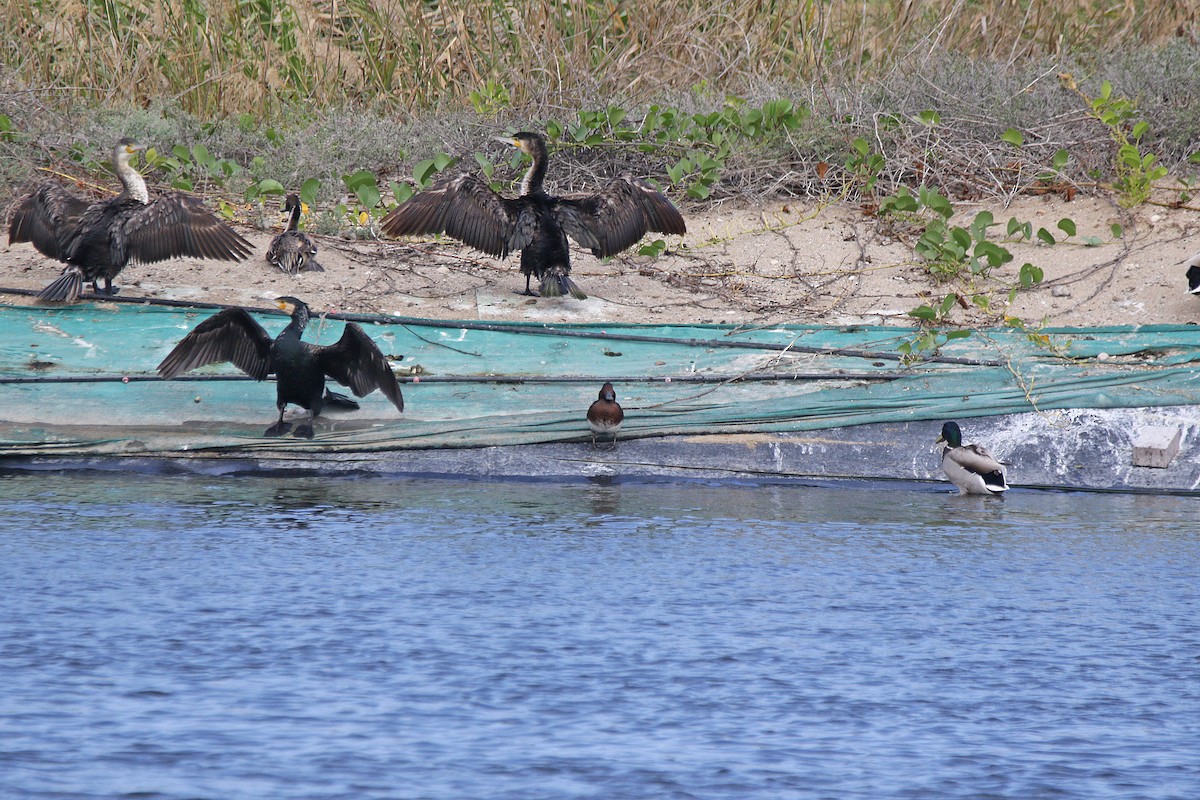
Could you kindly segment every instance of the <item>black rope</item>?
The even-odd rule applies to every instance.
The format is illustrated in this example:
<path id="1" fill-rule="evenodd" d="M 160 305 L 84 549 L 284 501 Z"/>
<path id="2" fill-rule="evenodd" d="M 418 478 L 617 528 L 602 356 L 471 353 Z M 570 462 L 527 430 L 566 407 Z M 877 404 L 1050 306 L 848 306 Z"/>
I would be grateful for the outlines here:
<path id="1" fill-rule="evenodd" d="M 858 373 L 753 373 L 733 376 L 691 374 L 675 376 L 522 376 L 518 375 L 446 376 L 396 375 L 399 383 L 424 383 L 469 384 L 475 383 L 522 384 L 612 383 L 616 384 L 639 383 L 676 383 L 709 384 L 749 382 L 842 381 L 890 381 L 911 376 L 897 372 Z M 0 377 L 0 385 L 13 384 L 129 383 L 166 381 L 177 382 L 236 382 L 254 380 L 246 375 L 187 375 L 166 379 L 155 375 L 134 374 L 130 375 L 21 376 Z"/>
<path id="2" fill-rule="evenodd" d="M 851 357 L 872 360 L 901 361 L 906 357 L 897 353 L 846 348 L 835 348 L 790 344 L 762 343 L 688 338 L 684 339 L 637 334 L 615 333 L 557 328 L 550 325 L 504 324 L 465 320 L 439 320 L 426 318 L 372 314 L 328 312 L 318 314 L 314 313 L 315 317 L 372 324 L 397 324 L 439 328 L 475 330 L 524 335 L 528 334 L 676 345 L 700 348 L 729 348 Z M 159 298 L 140 298 L 87 294 L 81 298 L 99 301 L 179 308 L 214 309 L 220 310 L 243 306 L 197 301 L 189 301 Z M 999 367 L 1006 365 L 1003 361 L 934 355 L 922 357 L 922 361 L 961 365 Z M 38 293 L 33 290 L 0 287 L 0 293 L 34 296 Z M 253 312 L 286 316 L 286 312 L 273 308 L 249 308 Z"/>

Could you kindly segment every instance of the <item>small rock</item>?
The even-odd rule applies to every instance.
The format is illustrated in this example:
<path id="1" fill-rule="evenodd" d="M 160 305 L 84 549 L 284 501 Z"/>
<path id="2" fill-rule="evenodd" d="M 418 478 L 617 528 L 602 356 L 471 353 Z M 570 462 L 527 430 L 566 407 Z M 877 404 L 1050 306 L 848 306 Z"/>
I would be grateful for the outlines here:
<path id="1" fill-rule="evenodd" d="M 1052 286 L 1051 293 L 1053 297 L 1071 297 L 1071 291 L 1068 286 Z"/>

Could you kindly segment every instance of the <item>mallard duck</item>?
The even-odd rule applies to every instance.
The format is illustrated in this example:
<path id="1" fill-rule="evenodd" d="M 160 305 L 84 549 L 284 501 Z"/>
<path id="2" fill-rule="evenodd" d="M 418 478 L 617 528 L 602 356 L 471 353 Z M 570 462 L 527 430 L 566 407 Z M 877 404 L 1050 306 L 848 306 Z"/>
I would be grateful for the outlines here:
<path id="1" fill-rule="evenodd" d="M 143 177 L 129 164 L 134 154 L 145 148 L 128 137 L 120 139 L 113 152 L 113 167 L 124 188 L 118 196 L 97 203 L 74 196 L 57 183 L 46 183 L 18 202 L 9 224 L 9 243 L 30 242 L 44 255 L 69 264 L 60 277 L 37 294 L 41 300 L 72 303 L 80 297 L 84 281 L 91 281 L 94 293 L 117 294 L 111 280 L 130 262 L 152 263 L 178 257 L 241 261 L 249 256 L 252 245 L 208 210 L 200 200 L 174 191 L 151 199 Z M 102 293 L 97 282 L 102 277 L 106 283 Z"/>
<path id="2" fill-rule="evenodd" d="M 959 490 L 961 494 L 998 494 L 1007 490 L 1004 465 L 978 444 L 963 445 L 961 430 L 955 421 L 944 422 L 940 435 L 935 441 L 945 443 L 942 452 L 942 468 L 947 477 Z"/>
<path id="3" fill-rule="evenodd" d="M 403 397 L 390 363 L 357 323 L 347 323 L 339 342 L 324 346 L 304 342 L 301 337 L 310 317 L 310 309 L 301 301 L 288 295 L 277 299 L 277 306 L 291 315 L 291 321 L 274 340 L 244 308 L 227 308 L 201 323 L 184 337 L 158 367 L 159 376 L 167 380 L 201 366 L 228 361 L 256 380 L 263 380 L 271 373 L 275 374 L 279 420 L 263 434 L 269 437 L 285 435 L 293 427 L 282 420 L 287 404 L 296 404 L 310 412 L 307 421 L 295 429 L 294 437 L 313 439 L 313 421 L 327 404 L 349 409 L 358 408 L 358 404 L 346 397 L 326 390 L 326 377 L 348 387 L 360 398 L 379 388 L 401 413 L 404 409 Z"/>
<path id="4" fill-rule="evenodd" d="M 303 207 L 298 194 L 288 194 L 281 212 L 288 217 L 287 229 L 275 237 L 270 244 L 266 253 L 266 261 L 288 274 L 294 275 L 302 271 L 324 272 L 322 266 L 316 261 L 317 247 L 307 235 L 298 229 L 299 222 Z"/>
<path id="5" fill-rule="evenodd" d="M 555 297 L 568 293 L 577 299 L 586 299 L 586 294 L 571 280 L 568 235 L 599 257 L 613 256 L 637 242 L 649 231 L 680 235 L 687 231 L 682 215 L 665 196 L 643 181 L 628 177 L 615 178 L 594 195 L 559 197 L 546 194 L 543 185 L 548 163 L 546 141 L 539 133 L 521 132 L 510 138 L 496 138 L 531 156 L 532 163 L 524 177 L 518 198 L 505 198 L 493 192 L 486 182 L 466 172 L 442 179 L 392 210 L 381 222 L 381 231 L 390 236 L 444 233 L 490 255 L 503 259 L 512 251 L 521 250 L 520 270 L 526 277 L 525 295 L 531 295 L 530 278 L 538 277 L 540 296 Z"/>
<path id="6" fill-rule="evenodd" d="M 592 432 L 592 445 L 596 446 L 596 436 L 612 435 L 612 446 L 615 447 L 617 436 L 622 424 L 624 416 L 623 409 L 616 400 L 615 392 L 611 383 L 605 382 L 599 392 L 598 399 L 591 404 L 586 415 L 589 427 Z"/>
<path id="7" fill-rule="evenodd" d="M 1187 268 L 1186 277 L 1188 281 L 1190 293 L 1200 295 L 1200 253 L 1197 253 L 1184 263 Z"/>

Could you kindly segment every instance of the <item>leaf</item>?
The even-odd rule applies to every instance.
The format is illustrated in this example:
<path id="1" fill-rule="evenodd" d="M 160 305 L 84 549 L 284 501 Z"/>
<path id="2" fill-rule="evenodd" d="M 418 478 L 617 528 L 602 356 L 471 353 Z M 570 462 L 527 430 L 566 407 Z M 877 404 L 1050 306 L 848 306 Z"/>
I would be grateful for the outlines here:
<path id="1" fill-rule="evenodd" d="M 1111 232 L 1114 239 L 1121 239 L 1123 236 L 1123 228 L 1120 224 L 1114 223 L 1111 227 Z"/>
<path id="2" fill-rule="evenodd" d="M 967 338 L 972 335 L 970 330 L 956 330 L 952 331 L 948 331 L 944 334 L 947 340 L 946 341 Z"/>
<path id="3" fill-rule="evenodd" d="M 1015 147 L 1020 148 L 1024 142 L 1024 136 L 1020 131 L 1014 128 L 1008 128 L 1000 137 L 1001 141 L 1007 142 Z"/>
<path id="4" fill-rule="evenodd" d="M 270 195 L 281 195 L 285 193 L 285 187 L 278 181 L 270 178 L 259 181 L 257 185 L 259 194 Z"/>
<path id="5" fill-rule="evenodd" d="M 1057 223 L 1057 227 L 1069 236 L 1074 236 L 1076 233 L 1076 226 L 1073 220 L 1069 218 L 1063 218 Z"/>
<path id="6" fill-rule="evenodd" d="M 1043 281 L 1044 273 L 1042 269 L 1030 263 L 1025 263 L 1021 268 L 1019 272 L 1019 280 L 1021 287 L 1028 288 Z"/>
<path id="7" fill-rule="evenodd" d="M 394 181 L 390 183 L 390 187 L 397 204 L 403 203 L 412 197 L 415 193 L 411 185 L 407 183 L 399 183 Z"/>
<path id="8" fill-rule="evenodd" d="M 436 172 L 436 165 L 434 159 L 426 159 L 418 162 L 414 167 L 413 172 L 413 177 L 417 184 L 423 188 L 427 187 L 432 181 L 432 177 Z"/>
<path id="9" fill-rule="evenodd" d="M 317 195 L 320 187 L 320 180 L 314 177 L 306 180 L 302 185 L 300 191 L 300 195 L 301 201 L 311 206 L 316 204 Z"/>
<path id="10" fill-rule="evenodd" d="M 909 311 L 908 315 L 920 320 L 932 322 L 937 318 L 937 312 L 932 308 L 926 305 L 923 305 Z M 902 344 L 901 348 L 902 352 L 908 352 Z"/>
<path id="11" fill-rule="evenodd" d="M 1052 245 L 1056 244 L 1056 240 L 1053 235 L 1044 227 L 1040 227 L 1037 232 L 1037 237 L 1043 242 L 1049 245 Z"/>

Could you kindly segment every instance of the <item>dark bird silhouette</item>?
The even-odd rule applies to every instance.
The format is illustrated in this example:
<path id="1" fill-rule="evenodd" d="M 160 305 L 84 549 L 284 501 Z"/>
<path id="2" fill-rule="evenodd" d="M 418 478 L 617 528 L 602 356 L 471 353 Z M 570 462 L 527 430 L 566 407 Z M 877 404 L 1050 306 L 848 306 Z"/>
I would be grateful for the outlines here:
<path id="1" fill-rule="evenodd" d="M 256 380 L 262 381 L 271 373 L 275 374 L 279 420 L 263 434 L 271 437 L 285 435 L 293 427 L 282 420 L 287 404 L 297 405 L 309 411 L 308 420 L 296 428 L 294 437 L 312 439 L 313 421 L 327 404 L 354 410 L 359 405 L 349 398 L 327 390 L 325 383 L 327 377 L 351 389 L 356 396 L 363 397 L 378 388 L 402 413 L 405 404 L 398 382 L 386 358 L 358 324 L 348 322 L 338 342 L 324 346 L 304 342 L 301 337 L 310 317 L 310 310 L 301 300 L 285 296 L 277 299 L 278 306 L 291 314 L 291 321 L 274 340 L 242 307 L 225 309 L 201 323 L 184 337 L 158 367 L 160 377 L 169 379 L 208 364 L 230 362 Z"/>
<path id="2" fill-rule="evenodd" d="M 942 455 L 942 468 L 947 477 L 959 490 L 961 494 L 998 494 L 1007 490 L 1004 465 L 979 444 L 963 445 L 961 430 L 955 421 L 944 422 L 940 436 L 935 441 L 945 443 Z"/>
<path id="3" fill-rule="evenodd" d="M 1200 295 L 1200 253 L 1198 253 L 1185 262 L 1185 266 L 1188 267 L 1186 274 L 1189 286 L 1189 293 Z"/>
<path id="4" fill-rule="evenodd" d="M 592 443 L 595 447 L 597 435 L 612 435 L 612 447 L 615 448 L 617 436 L 624 418 L 623 410 L 617 401 L 614 389 L 611 383 L 605 382 L 599 392 L 598 399 L 591 404 L 587 413 L 587 420 L 592 433 Z"/>
<path id="5" fill-rule="evenodd" d="M 298 230 L 299 221 L 302 211 L 302 206 L 299 196 L 295 194 L 288 194 L 281 212 L 288 216 L 287 229 L 272 239 L 267 251 L 266 261 L 288 274 L 294 275 L 302 271 L 324 272 L 324 268 L 316 261 L 317 247 L 306 234 Z"/>
<path id="6" fill-rule="evenodd" d="M 543 188 L 548 162 L 545 139 L 538 133 L 522 132 L 511 138 L 497 139 L 521 150 L 533 158 L 517 198 L 505 198 L 493 192 L 486 182 L 466 172 L 443 179 L 393 209 L 380 223 L 383 233 L 392 236 L 444 233 L 499 259 L 516 250 L 521 250 L 520 270 L 527 276 L 525 294 L 531 295 L 530 278 L 539 278 L 541 296 L 554 297 L 569 293 L 579 300 L 587 297 L 571 279 L 567 235 L 599 257 L 613 256 L 629 247 L 651 231 L 675 234 L 686 233 L 685 221 L 670 201 L 646 182 L 629 177 L 617 177 L 595 194 L 557 197 L 547 194 Z"/>
<path id="7" fill-rule="evenodd" d="M 123 137 L 114 148 L 113 167 L 124 188 L 116 197 L 94 203 L 74 196 L 57 183 L 46 183 L 17 203 L 9 224 L 9 242 L 31 242 L 42 254 L 68 264 L 62 275 L 37 295 L 42 300 L 73 302 L 81 295 L 84 280 L 91 281 L 94 292 L 101 293 L 97 281 L 104 277 L 104 294 L 116 294 L 111 281 L 129 262 L 152 263 L 178 257 L 239 261 L 250 255 L 252 245 L 214 215 L 198 199 L 175 192 L 150 199 L 144 179 L 130 164 L 131 156 L 144 148 L 132 139 Z"/>

